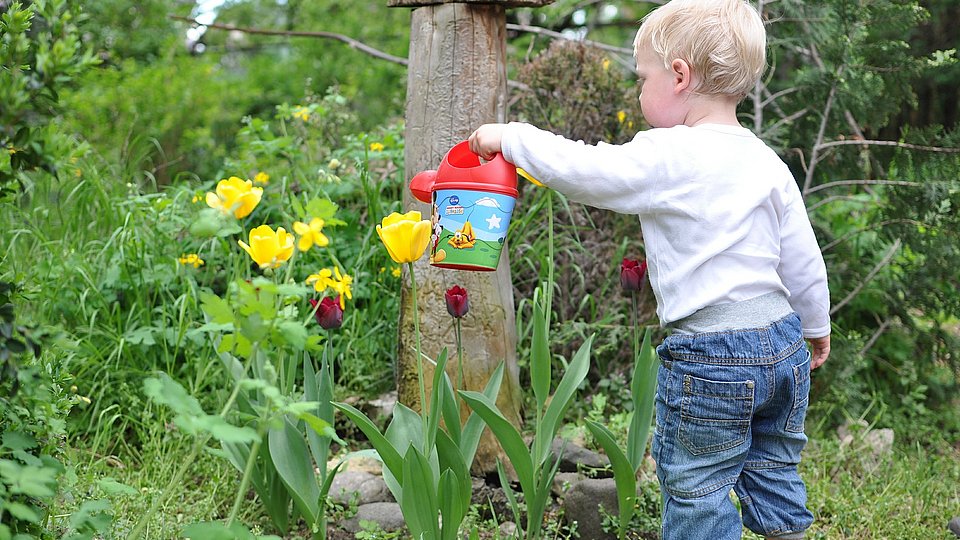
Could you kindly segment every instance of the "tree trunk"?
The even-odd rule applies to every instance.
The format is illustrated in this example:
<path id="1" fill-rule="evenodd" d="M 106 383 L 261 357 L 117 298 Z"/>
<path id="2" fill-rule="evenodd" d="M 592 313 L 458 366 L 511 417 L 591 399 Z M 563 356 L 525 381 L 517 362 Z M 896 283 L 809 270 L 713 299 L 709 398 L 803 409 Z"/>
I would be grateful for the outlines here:
<path id="1" fill-rule="evenodd" d="M 445 153 L 483 123 L 504 121 L 506 108 L 505 11 L 504 6 L 471 4 L 445 4 L 416 8 L 412 15 L 406 108 L 405 176 L 408 180 L 420 171 L 437 168 Z M 473 272 L 433 268 L 425 256 L 415 263 L 423 352 L 434 360 L 445 346 L 448 352 L 448 372 L 453 382 L 457 380 L 457 352 L 454 321 L 445 308 L 444 292 L 453 285 L 460 285 L 468 291 L 470 311 L 462 320 L 465 389 L 481 390 L 500 362 L 505 362 L 505 373 L 497 403 L 504 415 L 516 425 L 519 421 L 520 397 L 516 351 L 515 315 L 508 251 L 505 245 L 496 272 Z M 405 274 L 401 306 L 397 383 L 400 402 L 419 410 L 419 393 L 417 380 L 415 339 L 409 276 Z M 493 472 L 500 448 L 488 430 L 480 443 L 473 470 L 477 473 Z M 429 205 L 419 202 L 407 190 L 404 195 L 404 210 L 419 209 L 426 220 L 431 210 Z M 433 369 L 429 362 L 425 362 L 425 377 L 428 390 L 431 385 Z"/>

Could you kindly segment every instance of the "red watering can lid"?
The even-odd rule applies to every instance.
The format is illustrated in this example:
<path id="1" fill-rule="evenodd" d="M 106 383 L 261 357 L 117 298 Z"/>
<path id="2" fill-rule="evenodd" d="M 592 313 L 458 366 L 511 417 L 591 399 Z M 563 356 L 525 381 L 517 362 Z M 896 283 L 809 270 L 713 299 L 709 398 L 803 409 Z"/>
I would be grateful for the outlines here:
<path id="1" fill-rule="evenodd" d="M 432 202 L 432 191 L 444 189 L 464 189 L 476 191 L 487 191 L 517 197 L 517 174 L 515 166 L 507 162 L 501 154 L 496 154 L 493 159 L 482 164 L 479 156 L 471 151 L 466 140 L 454 146 L 444 157 L 438 169 L 419 173 L 410 182 L 410 190 L 416 198 L 424 202 Z"/>

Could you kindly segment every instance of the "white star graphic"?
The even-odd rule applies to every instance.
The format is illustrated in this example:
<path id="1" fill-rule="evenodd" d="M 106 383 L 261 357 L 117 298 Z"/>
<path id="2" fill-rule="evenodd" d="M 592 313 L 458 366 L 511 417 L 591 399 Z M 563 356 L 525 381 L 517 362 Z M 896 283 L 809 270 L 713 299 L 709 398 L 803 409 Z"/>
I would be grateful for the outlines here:
<path id="1" fill-rule="evenodd" d="M 499 229 L 500 227 L 501 218 L 494 214 L 489 218 L 485 220 L 488 224 L 489 229 Z"/>

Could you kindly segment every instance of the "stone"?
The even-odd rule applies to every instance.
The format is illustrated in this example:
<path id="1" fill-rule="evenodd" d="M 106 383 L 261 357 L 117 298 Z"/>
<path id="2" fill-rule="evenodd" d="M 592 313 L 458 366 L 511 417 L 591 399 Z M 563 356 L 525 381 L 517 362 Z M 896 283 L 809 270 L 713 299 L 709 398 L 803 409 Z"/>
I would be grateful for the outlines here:
<path id="1" fill-rule="evenodd" d="M 874 469 L 879 465 L 881 460 L 892 453 L 895 436 L 894 430 L 888 428 L 878 429 L 871 429 L 868 423 L 862 420 L 857 420 L 850 422 L 846 422 L 839 427 L 837 431 L 842 447 L 850 446 L 856 449 L 859 453 L 863 462 L 868 469 Z"/>
<path id="2" fill-rule="evenodd" d="M 583 474 L 575 472 L 557 472 L 553 480 L 551 490 L 554 495 L 561 498 L 571 487 L 586 478 Z"/>
<path id="3" fill-rule="evenodd" d="M 948 530 L 950 531 L 960 539 L 960 517 L 954 517 L 949 521 L 948 526 Z"/>
<path id="4" fill-rule="evenodd" d="M 513 521 L 507 521 L 500 524 L 499 529 L 501 538 L 514 538 L 518 537 L 519 532 L 519 528 Z"/>
<path id="5" fill-rule="evenodd" d="M 402 529 L 405 525 L 404 519 L 399 504 L 394 502 L 378 502 L 358 506 L 356 515 L 349 519 L 343 522 L 343 528 L 351 533 L 357 533 L 363 529 L 360 525 L 361 521 L 369 521 L 377 523 L 380 528 L 388 533 Z"/>
<path id="6" fill-rule="evenodd" d="M 559 437 L 554 439 L 551 445 L 551 452 L 554 457 L 560 455 L 560 472 L 576 472 L 582 468 L 588 468 L 601 469 L 609 466 L 609 460 L 606 456 L 592 451 L 565 439 Z"/>
<path id="7" fill-rule="evenodd" d="M 581 538 L 599 540 L 616 540 L 616 534 L 606 533 L 602 530 L 603 517 L 599 509 L 601 505 L 606 513 L 612 515 L 619 515 L 615 480 L 611 478 L 591 479 L 587 478 L 573 485 L 567 493 L 562 503 L 565 519 L 570 523 L 577 522 L 577 530 Z"/>
<path id="8" fill-rule="evenodd" d="M 381 502 L 392 502 L 394 499 L 382 477 L 360 470 L 349 470 L 337 474 L 332 481 L 329 493 L 330 499 L 345 505 L 349 505 L 355 502 L 360 505 Z"/>

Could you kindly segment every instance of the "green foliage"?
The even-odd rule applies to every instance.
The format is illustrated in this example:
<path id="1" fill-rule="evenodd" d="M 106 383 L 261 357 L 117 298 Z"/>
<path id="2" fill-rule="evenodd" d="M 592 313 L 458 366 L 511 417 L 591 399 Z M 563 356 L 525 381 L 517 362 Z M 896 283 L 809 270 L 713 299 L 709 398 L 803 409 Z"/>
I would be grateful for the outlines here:
<path id="1" fill-rule="evenodd" d="M 559 459 L 551 459 L 550 447 L 553 439 L 559 431 L 566 411 L 587 374 L 589 368 L 592 337 L 587 339 L 569 363 L 553 394 L 547 397 L 551 383 L 551 367 L 552 359 L 549 348 L 549 318 L 552 292 L 542 287 L 533 297 L 533 343 L 531 347 L 530 374 L 533 389 L 537 388 L 533 442 L 528 446 L 515 426 L 505 419 L 492 399 L 477 392 L 461 391 L 461 395 L 474 412 L 480 415 L 498 440 L 515 471 L 527 508 L 525 538 L 541 539 L 543 521 L 554 477 L 559 466 Z M 521 523 L 519 507 L 515 500 L 502 464 L 498 460 L 498 470 L 502 486 L 511 502 L 516 523 Z"/>
<path id="2" fill-rule="evenodd" d="M 91 53 L 82 49 L 77 21 L 77 2 L 69 0 L 40 0 L 32 2 L 13 2 L 0 8 L 0 101 L 3 105 L 0 111 L 0 192 L 17 190 L 16 182 L 25 182 L 24 174 L 39 168 L 56 175 L 62 166 L 65 155 L 59 148 L 66 145 L 65 138 L 53 125 L 61 112 L 60 94 L 88 68 L 95 63 Z"/>
<path id="3" fill-rule="evenodd" d="M 69 380 L 56 364 L 47 364 L 41 358 L 41 351 L 53 342 L 57 331 L 48 327 L 31 324 L 18 323 L 14 304 L 16 289 L 13 284 L 0 281 L 0 539 L 35 537 L 52 538 L 45 525 L 51 505 L 60 488 L 59 477 L 66 471 L 62 463 L 63 443 L 66 434 L 64 418 L 78 397 L 69 395 L 65 387 Z"/>
<path id="4" fill-rule="evenodd" d="M 519 81 L 531 87 L 521 93 L 513 113 L 524 120 L 567 137 L 591 144 L 602 140 L 613 143 L 627 142 L 641 125 L 637 89 L 628 82 L 624 72 L 612 63 L 609 57 L 596 49 L 570 41 L 554 41 L 547 50 L 520 68 L 518 74 Z"/>

